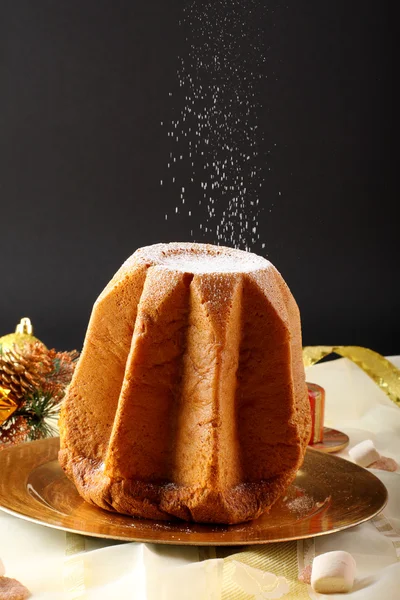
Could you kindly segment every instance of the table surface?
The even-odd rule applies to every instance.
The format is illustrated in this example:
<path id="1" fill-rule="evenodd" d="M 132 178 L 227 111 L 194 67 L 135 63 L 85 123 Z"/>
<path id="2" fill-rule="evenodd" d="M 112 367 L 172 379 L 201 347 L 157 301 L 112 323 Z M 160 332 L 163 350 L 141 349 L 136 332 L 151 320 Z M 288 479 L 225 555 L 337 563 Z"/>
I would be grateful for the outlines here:
<path id="1" fill-rule="evenodd" d="M 352 529 L 303 541 L 248 547 L 243 554 L 233 548 L 160 546 L 155 544 L 125 543 L 67 533 L 25 521 L 0 511 L 0 554 L 7 576 L 16 578 L 30 589 L 33 600 L 60 600 L 71 599 L 102 600 L 108 598 L 147 600 L 172 599 L 210 600 L 253 598 L 324 598 L 315 594 L 310 587 L 297 582 L 298 570 L 310 563 L 314 555 L 333 550 L 347 550 L 356 558 L 357 576 L 353 591 L 345 596 L 351 600 L 397 599 L 400 583 L 400 472 L 373 471 L 389 491 L 388 504 L 381 515 Z M 357 367 L 346 359 L 339 359 L 310 367 L 306 372 L 307 380 L 323 386 L 326 391 L 326 425 L 346 432 L 350 439 L 349 447 L 338 454 L 349 460 L 348 450 L 363 439 L 372 439 L 380 453 L 400 461 L 400 409 Z M 400 356 L 389 358 L 400 368 Z M 330 595 L 331 599 L 343 599 L 343 595 Z"/>

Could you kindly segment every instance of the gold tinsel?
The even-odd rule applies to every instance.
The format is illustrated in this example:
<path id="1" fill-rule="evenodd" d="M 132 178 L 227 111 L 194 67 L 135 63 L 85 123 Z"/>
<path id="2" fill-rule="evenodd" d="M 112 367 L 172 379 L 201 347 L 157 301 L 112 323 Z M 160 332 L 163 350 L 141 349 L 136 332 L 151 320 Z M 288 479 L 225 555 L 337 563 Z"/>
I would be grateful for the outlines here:
<path id="1" fill-rule="evenodd" d="M 307 346 L 303 348 L 303 361 L 306 368 L 316 363 L 333 352 L 349 359 L 362 369 L 396 405 L 400 407 L 400 370 L 382 355 L 368 348 L 357 346 Z"/>
<path id="2" fill-rule="evenodd" d="M 27 437 L 29 433 L 29 427 L 28 422 L 26 418 L 22 416 L 18 416 L 12 423 L 6 425 L 1 428 L 0 443 L 0 450 L 5 447 L 23 442 Z"/>

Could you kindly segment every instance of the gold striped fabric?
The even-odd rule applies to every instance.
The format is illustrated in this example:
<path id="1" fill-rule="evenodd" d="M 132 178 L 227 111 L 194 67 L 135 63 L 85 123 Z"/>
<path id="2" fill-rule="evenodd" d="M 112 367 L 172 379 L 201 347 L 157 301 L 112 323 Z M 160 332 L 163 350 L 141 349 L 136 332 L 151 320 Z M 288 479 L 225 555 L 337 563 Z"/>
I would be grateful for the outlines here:
<path id="1" fill-rule="evenodd" d="M 221 600 L 267 600 L 283 596 L 287 600 L 310 600 L 307 585 L 299 581 L 299 571 L 306 566 L 311 564 L 314 556 L 314 539 L 295 542 L 281 543 L 251 546 L 244 550 L 227 556 L 228 548 L 223 549 L 210 547 L 199 548 L 199 561 L 215 558 L 221 553 L 225 555 L 223 568 Z M 85 576 L 83 556 L 85 552 L 85 537 L 77 534 L 67 532 L 64 569 L 64 591 L 66 600 L 83 600 L 87 598 L 85 583 Z"/>
<path id="2" fill-rule="evenodd" d="M 394 529 L 390 521 L 383 512 L 372 519 L 372 522 L 380 533 L 381 533 L 390 540 L 393 546 L 398 561 L 400 562 L 400 532 Z"/>
<path id="3" fill-rule="evenodd" d="M 64 592 L 66 600 L 85 600 L 86 596 L 83 555 L 85 551 L 85 537 L 74 533 L 66 532 L 66 545 L 63 578 Z"/>
<path id="4" fill-rule="evenodd" d="M 221 600 L 266 600 L 282 596 L 287 600 L 310 600 L 307 585 L 299 581 L 299 571 L 298 542 L 291 542 L 251 546 L 247 549 L 232 555 L 225 557 L 224 562 Z M 303 553 L 301 544 L 301 560 L 305 566 Z"/>

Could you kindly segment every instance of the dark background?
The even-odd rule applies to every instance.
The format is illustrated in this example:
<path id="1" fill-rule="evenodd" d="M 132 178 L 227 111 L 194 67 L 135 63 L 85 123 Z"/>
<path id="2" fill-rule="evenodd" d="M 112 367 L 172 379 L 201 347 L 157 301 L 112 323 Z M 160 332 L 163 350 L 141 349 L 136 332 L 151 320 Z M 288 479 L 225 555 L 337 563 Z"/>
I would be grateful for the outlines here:
<path id="1" fill-rule="evenodd" d="M 184 1 L 149 0 L 145 2 L 109 0 L 0 0 L 0 195 L 1 255 L 0 334 L 10 333 L 21 316 L 31 317 L 37 334 L 48 346 L 60 349 L 80 349 L 93 302 L 119 266 L 137 247 L 161 241 L 191 240 L 188 223 L 179 216 L 165 220 L 164 213 L 172 213 L 177 199 L 160 184 L 170 146 L 160 122 L 171 120 L 172 105 L 167 94 L 177 86 L 178 56 L 185 52 L 180 22 Z M 269 76 L 263 84 L 263 110 L 260 120 L 270 152 L 261 199 L 260 233 L 267 246 L 254 245 L 254 251 L 264 254 L 282 273 L 299 304 L 302 316 L 304 344 L 356 344 L 370 347 L 384 354 L 399 354 L 399 299 L 396 200 L 392 184 L 391 140 L 393 128 L 392 81 L 392 21 L 388 2 L 304 1 L 282 3 L 266 1 L 265 30 Z"/>

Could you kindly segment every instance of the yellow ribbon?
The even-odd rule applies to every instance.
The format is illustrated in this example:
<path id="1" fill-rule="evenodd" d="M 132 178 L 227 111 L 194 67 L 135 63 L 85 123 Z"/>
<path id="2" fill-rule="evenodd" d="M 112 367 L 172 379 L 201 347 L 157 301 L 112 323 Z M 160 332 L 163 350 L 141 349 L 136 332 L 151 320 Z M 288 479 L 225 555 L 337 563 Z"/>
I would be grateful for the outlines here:
<path id="1" fill-rule="evenodd" d="M 9 396 L 11 390 L 4 388 L 0 385 L 0 426 L 17 410 L 18 406 L 16 402 L 11 398 Z"/>
<path id="2" fill-rule="evenodd" d="M 303 348 L 303 360 L 305 368 L 311 366 L 330 354 L 335 353 L 352 361 L 364 371 L 396 405 L 400 407 L 400 370 L 384 357 L 378 353 L 370 349 L 358 346 L 307 346 Z"/>

